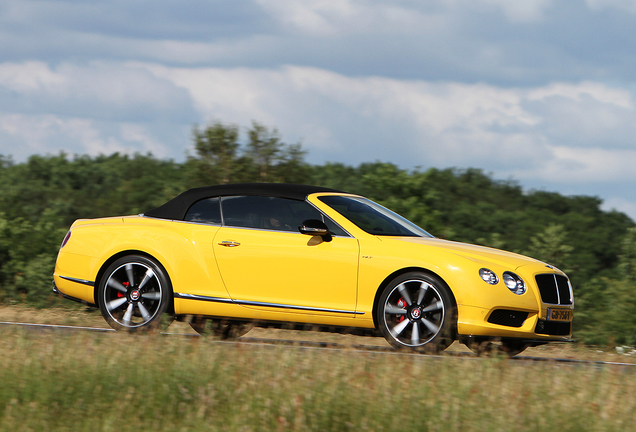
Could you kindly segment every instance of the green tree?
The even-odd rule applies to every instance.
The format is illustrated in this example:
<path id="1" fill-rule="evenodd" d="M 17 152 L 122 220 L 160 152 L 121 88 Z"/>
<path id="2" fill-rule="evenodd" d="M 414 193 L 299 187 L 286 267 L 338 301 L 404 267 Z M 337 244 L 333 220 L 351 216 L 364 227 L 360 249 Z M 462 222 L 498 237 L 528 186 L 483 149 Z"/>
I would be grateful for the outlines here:
<path id="1" fill-rule="evenodd" d="M 570 254 L 574 248 L 566 244 L 567 238 L 567 234 L 563 225 L 555 224 L 549 224 L 543 231 L 538 233 L 530 238 L 530 247 L 524 254 L 556 266 L 566 272 L 570 270 L 568 266 Z"/>
<path id="2" fill-rule="evenodd" d="M 284 183 L 291 183 L 304 184 L 310 182 L 311 172 L 311 167 L 303 160 L 307 153 L 302 147 L 301 143 L 296 144 L 284 145 L 279 154 L 279 161 L 274 167 L 274 179 Z"/>
<path id="3" fill-rule="evenodd" d="M 244 155 L 252 164 L 252 181 L 263 182 L 306 183 L 310 176 L 310 170 L 304 160 L 306 153 L 300 143 L 294 144 L 285 144 L 276 128 L 270 129 L 257 122 L 252 122 L 252 126 L 248 131 L 248 140 Z"/>
<path id="4" fill-rule="evenodd" d="M 305 152 L 300 144 L 285 145 L 276 127 L 271 130 L 259 123 L 253 121 L 251 129 L 247 130 L 247 143 L 243 145 L 240 141 L 239 126 L 227 125 L 218 121 L 201 130 L 195 127 L 193 133 L 195 156 L 190 156 L 185 165 L 186 177 L 191 185 L 200 186 L 216 184 L 248 182 L 275 182 L 304 183 L 308 181 L 311 171 L 309 167 L 304 161 Z"/>
<path id="5" fill-rule="evenodd" d="M 235 170 L 238 156 L 239 144 L 238 140 L 239 136 L 239 130 L 238 126 L 232 125 L 226 125 L 217 121 L 200 131 L 196 125 L 193 130 L 193 139 L 197 156 L 196 160 L 194 164 L 199 179 L 204 179 L 209 184 L 225 184 L 231 182 Z"/>
<path id="6" fill-rule="evenodd" d="M 0 301 L 23 302 L 40 307 L 48 306 L 54 299 L 51 282 L 56 253 L 66 230 L 60 227 L 58 218 L 50 211 L 46 211 L 36 223 L 20 218 L 8 221 L 0 213 L 0 254 L 2 261 L 0 268 Z"/>
<path id="7" fill-rule="evenodd" d="M 281 152 L 284 146 L 281 142 L 281 139 L 277 129 L 269 130 L 264 126 L 256 122 L 252 122 L 252 127 L 248 132 L 249 140 L 247 146 L 246 154 L 253 162 L 258 172 L 258 180 L 264 182 L 275 180 L 272 174 L 272 167 L 280 161 Z"/>
<path id="8" fill-rule="evenodd" d="M 628 229 L 623 239 L 621 246 L 621 253 L 619 257 L 617 269 L 619 277 L 626 283 L 632 285 L 632 289 L 636 289 L 636 228 L 633 227 Z"/>
<path id="9" fill-rule="evenodd" d="M 618 264 L 610 276 L 601 276 L 593 278 L 584 283 L 576 300 L 577 310 L 575 317 L 575 326 L 576 334 L 586 342 L 604 345 L 636 345 L 636 228 L 629 228 L 621 244 L 621 252 L 618 259 Z"/>

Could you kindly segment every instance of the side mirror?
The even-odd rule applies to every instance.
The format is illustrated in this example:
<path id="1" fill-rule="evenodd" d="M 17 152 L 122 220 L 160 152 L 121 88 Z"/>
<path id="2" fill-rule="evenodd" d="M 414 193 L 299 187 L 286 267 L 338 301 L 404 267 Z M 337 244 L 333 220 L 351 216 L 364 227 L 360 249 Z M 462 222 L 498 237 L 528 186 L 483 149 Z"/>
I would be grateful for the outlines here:
<path id="1" fill-rule="evenodd" d="M 321 236 L 325 242 L 331 241 L 332 239 L 329 229 L 325 223 L 320 220 L 314 219 L 309 219 L 301 223 L 298 227 L 300 233 L 313 236 Z"/>

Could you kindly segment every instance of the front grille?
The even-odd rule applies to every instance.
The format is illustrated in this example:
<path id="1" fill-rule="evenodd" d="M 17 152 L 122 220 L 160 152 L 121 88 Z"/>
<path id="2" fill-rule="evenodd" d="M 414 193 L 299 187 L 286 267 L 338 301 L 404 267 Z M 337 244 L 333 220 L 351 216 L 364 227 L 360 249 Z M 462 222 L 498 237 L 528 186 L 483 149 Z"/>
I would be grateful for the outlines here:
<path id="1" fill-rule="evenodd" d="M 539 334 L 559 336 L 568 336 L 571 332 L 571 322 L 564 322 L 550 321 L 538 320 L 537 325 L 535 329 L 535 333 Z"/>
<path id="2" fill-rule="evenodd" d="M 527 318 L 528 316 L 528 312 L 522 312 L 518 311 L 501 309 L 497 309 L 492 312 L 488 319 L 488 322 L 494 324 L 511 327 L 521 327 Z"/>
<path id="3" fill-rule="evenodd" d="M 543 302 L 548 304 L 567 305 L 572 305 L 572 300 L 571 291 L 569 286 L 568 279 L 564 276 L 556 274 L 540 274 L 535 276 L 535 277 L 541 296 Z"/>

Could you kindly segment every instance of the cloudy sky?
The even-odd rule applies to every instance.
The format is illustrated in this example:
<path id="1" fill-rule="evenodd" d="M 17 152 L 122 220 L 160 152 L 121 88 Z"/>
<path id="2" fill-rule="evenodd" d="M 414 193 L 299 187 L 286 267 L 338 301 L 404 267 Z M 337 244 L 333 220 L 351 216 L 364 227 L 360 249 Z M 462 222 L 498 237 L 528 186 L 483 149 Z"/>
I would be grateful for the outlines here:
<path id="1" fill-rule="evenodd" d="M 218 120 L 248 128 L 253 120 L 278 129 L 287 143 L 302 142 L 311 163 L 340 162 L 351 165 L 379 160 L 410 168 L 478 167 L 498 179 L 515 179 L 525 188 L 602 197 L 606 209 L 616 208 L 636 219 L 636 59 L 636 0 L 414 0 L 390 1 L 324 0 L 1 0 L 0 5 L 0 153 L 20 163 L 33 154 L 96 154 L 151 152 L 156 156 L 182 161 L 192 145 L 190 138 L 193 125 Z"/>

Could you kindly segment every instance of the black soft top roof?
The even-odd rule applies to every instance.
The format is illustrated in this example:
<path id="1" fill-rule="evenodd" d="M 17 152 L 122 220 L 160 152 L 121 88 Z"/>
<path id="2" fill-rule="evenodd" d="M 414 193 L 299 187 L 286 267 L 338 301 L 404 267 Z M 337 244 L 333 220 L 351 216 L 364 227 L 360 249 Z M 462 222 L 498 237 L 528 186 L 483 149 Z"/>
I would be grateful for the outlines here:
<path id="1" fill-rule="evenodd" d="M 165 219 L 178 220 L 183 220 L 187 211 L 193 203 L 205 198 L 224 196 L 246 196 L 250 195 L 265 196 L 303 200 L 310 194 L 320 192 L 334 192 L 343 193 L 340 191 L 324 187 L 293 184 L 271 183 L 247 183 L 243 184 L 231 184 L 210 186 L 191 189 L 186 191 L 159 207 L 144 213 L 145 216 Z"/>

